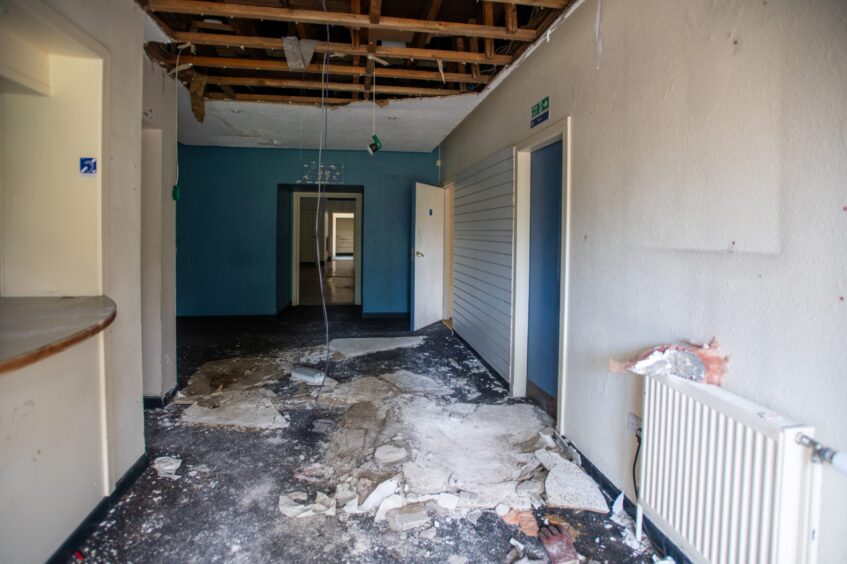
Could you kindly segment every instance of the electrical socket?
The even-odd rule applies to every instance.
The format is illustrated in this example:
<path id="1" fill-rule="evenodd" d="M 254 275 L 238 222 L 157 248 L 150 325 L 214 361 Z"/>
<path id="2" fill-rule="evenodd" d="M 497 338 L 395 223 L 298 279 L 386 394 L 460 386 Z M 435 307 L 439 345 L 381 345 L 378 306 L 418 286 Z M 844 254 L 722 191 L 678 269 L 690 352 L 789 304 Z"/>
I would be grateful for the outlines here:
<path id="1" fill-rule="evenodd" d="M 642 428 L 642 418 L 635 414 L 630 411 L 627 416 L 626 422 L 626 426 L 628 430 L 634 432 Z"/>

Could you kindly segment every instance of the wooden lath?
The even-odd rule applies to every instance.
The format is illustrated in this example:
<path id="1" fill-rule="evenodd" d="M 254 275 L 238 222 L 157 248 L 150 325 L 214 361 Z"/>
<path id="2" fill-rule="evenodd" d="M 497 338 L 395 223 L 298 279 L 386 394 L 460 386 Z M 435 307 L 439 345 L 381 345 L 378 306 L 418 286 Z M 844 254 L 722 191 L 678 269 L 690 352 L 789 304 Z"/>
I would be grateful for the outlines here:
<path id="1" fill-rule="evenodd" d="M 381 29 L 425 33 L 432 35 L 463 36 L 531 42 L 537 38 L 537 31 L 532 29 L 520 29 L 512 34 L 503 26 L 475 24 L 381 16 L 375 22 L 371 14 L 358 14 L 339 12 L 330 12 L 222 3 L 199 0 L 148 0 L 146 8 L 152 12 L 162 12 L 200 16 L 217 16 L 221 17 L 314 24 L 321 24 L 377 30 Z M 372 0 L 372 4 L 381 2 Z"/>

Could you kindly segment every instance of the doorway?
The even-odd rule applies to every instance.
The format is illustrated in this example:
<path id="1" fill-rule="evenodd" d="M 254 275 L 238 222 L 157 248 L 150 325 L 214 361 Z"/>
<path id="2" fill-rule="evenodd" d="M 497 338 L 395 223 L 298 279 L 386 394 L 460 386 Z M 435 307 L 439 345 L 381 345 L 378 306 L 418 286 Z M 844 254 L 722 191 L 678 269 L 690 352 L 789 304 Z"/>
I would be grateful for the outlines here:
<path id="1" fill-rule="evenodd" d="M 322 304 L 321 289 L 321 280 L 323 280 L 323 294 L 328 305 L 361 305 L 362 193 L 331 193 L 318 197 L 316 193 L 295 192 L 293 196 L 292 215 L 292 305 L 318 305 Z"/>
<path id="2" fill-rule="evenodd" d="M 564 433 L 568 335 L 570 220 L 572 185 L 571 163 L 572 137 L 571 116 L 553 123 L 516 146 L 516 177 L 513 273 L 513 306 L 511 391 L 514 396 L 531 396 L 556 419 L 557 431 Z"/>
<path id="3" fill-rule="evenodd" d="M 550 415 L 555 416 L 556 398 L 558 394 L 558 377 L 560 326 L 559 322 L 562 213 L 562 140 L 532 152 L 530 168 L 531 179 L 530 202 L 530 258 L 527 363 L 527 395 L 536 400 Z"/>

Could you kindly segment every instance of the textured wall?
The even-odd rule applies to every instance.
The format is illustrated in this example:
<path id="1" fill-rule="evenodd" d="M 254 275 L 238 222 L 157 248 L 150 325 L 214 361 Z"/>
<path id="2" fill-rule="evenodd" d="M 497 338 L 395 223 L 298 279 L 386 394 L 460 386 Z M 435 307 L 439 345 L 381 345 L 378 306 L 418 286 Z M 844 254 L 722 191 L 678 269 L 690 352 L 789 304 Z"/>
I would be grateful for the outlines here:
<path id="1" fill-rule="evenodd" d="M 726 389 L 817 427 L 820 439 L 847 449 L 847 422 L 843 409 L 847 396 L 842 367 L 847 366 L 847 186 L 847 3 L 836 1 L 679 2 L 607 0 L 603 2 L 600 66 L 596 66 L 595 37 L 596 0 L 588 0 L 450 135 L 441 146 L 445 181 L 483 157 L 528 137 L 531 105 L 549 94 L 553 120 L 573 115 L 573 184 L 570 325 L 565 431 L 569 437 L 619 486 L 632 495 L 630 472 L 635 442 L 624 426 L 628 411 L 640 411 L 641 380 L 606 372 L 608 357 L 624 358 L 653 344 L 681 339 L 717 337 L 732 356 Z M 847 478 L 825 468 L 821 562 L 840 562 L 847 558 Z"/>
<path id="2" fill-rule="evenodd" d="M 312 181 L 317 177 L 317 151 L 201 147 L 180 145 L 180 182 L 183 194 L 177 208 L 177 299 L 179 315 L 254 315 L 273 314 L 288 301 L 282 292 L 277 293 L 277 185 Z M 363 313 L 404 313 L 408 311 L 411 204 L 415 182 L 438 183 L 437 153 L 378 153 L 372 157 L 363 151 L 329 151 L 324 153 L 325 178 L 331 183 L 364 186 L 362 281 Z"/>

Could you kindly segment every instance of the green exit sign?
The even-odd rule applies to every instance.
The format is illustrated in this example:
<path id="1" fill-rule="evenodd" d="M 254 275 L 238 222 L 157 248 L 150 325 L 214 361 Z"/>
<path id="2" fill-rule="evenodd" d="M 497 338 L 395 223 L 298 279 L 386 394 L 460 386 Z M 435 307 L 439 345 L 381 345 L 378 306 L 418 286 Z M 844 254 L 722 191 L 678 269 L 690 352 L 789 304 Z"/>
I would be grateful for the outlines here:
<path id="1" fill-rule="evenodd" d="M 532 118 L 530 124 L 531 128 L 548 119 L 549 115 L 549 97 L 545 97 L 539 102 L 532 106 Z"/>

